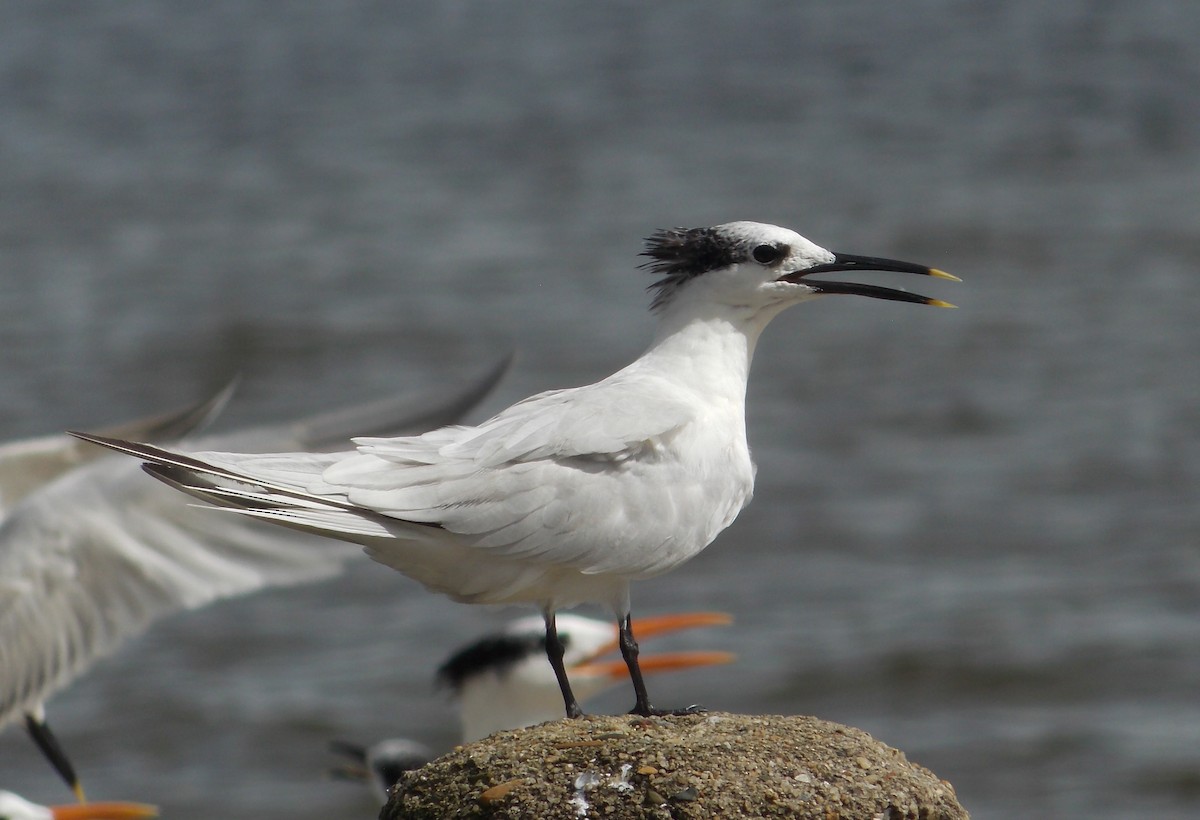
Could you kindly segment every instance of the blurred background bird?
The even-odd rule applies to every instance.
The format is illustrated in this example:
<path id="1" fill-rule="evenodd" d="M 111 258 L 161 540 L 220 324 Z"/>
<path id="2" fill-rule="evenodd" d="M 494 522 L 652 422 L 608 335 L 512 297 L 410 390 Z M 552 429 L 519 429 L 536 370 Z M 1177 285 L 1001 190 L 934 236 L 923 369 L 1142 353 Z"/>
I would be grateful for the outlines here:
<path id="1" fill-rule="evenodd" d="M 0 727 L 22 717 L 32 738 L 81 802 L 86 798 L 74 767 L 45 720 L 44 701 L 99 660 L 164 616 L 263 588 L 320 580 L 339 571 L 345 559 L 356 552 L 322 540 L 286 535 L 243 521 L 211 516 L 154 485 L 125 459 L 114 459 L 103 451 L 62 435 L 13 442 L 0 448 L 0 497 L 4 505 L 0 522 Z M 157 440 L 228 442 L 265 450 L 292 448 L 303 443 L 319 448 L 340 441 L 364 425 L 383 430 L 417 431 L 456 420 L 486 396 L 510 364 L 506 359 L 471 383 L 450 394 L 432 396 L 403 395 L 275 425 L 204 437 L 195 436 L 224 406 L 232 392 L 232 385 L 205 401 L 179 412 L 114 427 Z"/>
<path id="2" fill-rule="evenodd" d="M 157 816 L 157 811 L 155 807 L 142 804 L 110 802 L 79 803 L 60 805 L 45 805 L 34 803 L 12 792 L 0 790 L 0 817 L 4 820 L 138 820 Z"/>

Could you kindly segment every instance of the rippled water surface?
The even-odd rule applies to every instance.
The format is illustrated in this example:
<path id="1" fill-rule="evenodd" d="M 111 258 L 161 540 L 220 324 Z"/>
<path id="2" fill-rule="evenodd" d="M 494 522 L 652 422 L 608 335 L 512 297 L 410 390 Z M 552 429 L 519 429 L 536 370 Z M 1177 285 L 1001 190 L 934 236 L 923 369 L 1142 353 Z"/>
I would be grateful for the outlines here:
<path id="1" fill-rule="evenodd" d="M 760 343 L 749 395 L 749 433 L 759 466 L 756 500 L 710 550 L 676 573 L 634 587 L 635 614 L 707 607 L 735 613 L 736 625 L 678 642 L 739 652 L 738 665 L 653 681 L 656 700 L 748 712 L 810 713 L 862 727 L 949 779 L 974 817 L 1193 817 L 1200 808 L 1200 369 L 1200 239 L 1195 222 L 1200 160 L 1200 5 L 1159 0 L 1135 4 L 864 1 L 837 3 L 496 4 L 10 3 L 0 13 L 0 431 L 6 438 L 123 420 L 195 398 L 236 370 L 244 385 L 222 424 L 228 428 L 469 377 L 511 347 L 520 359 L 484 413 L 538 390 L 593 381 L 637 355 L 651 333 L 644 274 L 633 269 L 642 236 L 659 227 L 752 219 L 788 224 L 828 248 L 932 263 L 965 279 L 924 288 L 962 306 L 955 312 L 863 300 L 823 300 L 782 315 Z M 51 716 L 94 796 L 158 802 L 168 818 L 373 816 L 370 798 L 325 777 L 328 739 L 406 734 L 443 748 L 455 741 L 451 706 L 431 676 L 445 649 L 514 613 L 453 605 L 364 558 L 337 582 L 237 600 L 165 621 L 52 701 Z M 0 785 L 46 802 L 67 796 L 23 734 L 13 726 L 0 737 Z M 595 708 L 628 708 L 623 688 Z"/>

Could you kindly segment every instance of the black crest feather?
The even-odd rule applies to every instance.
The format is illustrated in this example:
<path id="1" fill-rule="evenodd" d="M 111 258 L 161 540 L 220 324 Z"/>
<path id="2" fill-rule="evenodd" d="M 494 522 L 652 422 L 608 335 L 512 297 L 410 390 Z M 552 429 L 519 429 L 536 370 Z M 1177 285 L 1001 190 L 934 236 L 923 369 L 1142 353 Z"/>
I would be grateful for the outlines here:
<path id="1" fill-rule="evenodd" d="M 651 306 L 652 310 L 659 309 L 669 301 L 673 293 L 685 282 L 708 271 L 719 269 L 744 260 L 744 250 L 714 227 L 684 229 L 678 228 L 659 230 L 646 239 L 646 248 L 640 255 L 650 257 L 650 261 L 639 266 L 663 277 L 648 286 L 655 294 Z"/>

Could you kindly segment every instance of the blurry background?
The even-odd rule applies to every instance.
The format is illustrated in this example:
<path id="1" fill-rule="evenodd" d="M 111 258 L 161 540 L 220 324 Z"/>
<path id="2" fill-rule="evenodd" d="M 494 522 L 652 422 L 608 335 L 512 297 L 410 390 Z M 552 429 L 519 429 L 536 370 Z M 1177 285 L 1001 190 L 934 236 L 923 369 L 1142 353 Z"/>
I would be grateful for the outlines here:
<path id="1" fill-rule="evenodd" d="M 1200 808 L 1200 368 L 1198 5 L 1170 0 L 1125 3 L 959 2 L 488 4 L 457 3 L 64 3 L 6 2 L 0 18 L 0 427 L 4 438 L 103 424 L 181 405 L 240 371 L 245 380 L 220 429 L 466 379 L 512 347 L 521 358 L 484 413 L 538 390 L 591 382 L 638 356 L 653 328 L 636 256 L 651 229 L 749 219 L 787 224 L 828 248 L 921 261 L 962 275 L 964 284 L 899 282 L 961 305 L 952 312 L 862 299 L 828 299 L 785 313 L 763 337 L 749 391 L 749 433 L 759 466 L 757 499 L 713 547 L 685 568 L 634 588 L 634 614 L 707 607 L 735 613 L 736 625 L 679 639 L 675 646 L 737 650 L 738 665 L 652 682 L 656 702 L 750 712 L 808 713 L 862 727 L 950 780 L 974 817 L 1193 817 Z M 456 738 L 452 707 L 431 676 L 446 650 L 518 612 L 457 606 L 364 559 L 341 581 L 223 604 L 163 623 L 51 702 L 51 716 L 93 796 L 159 802 L 169 818 L 374 816 L 366 794 L 326 778 L 328 739 L 407 734 L 444 749 Z M 0 736 L 0 784 L 46 802 L 68 796 L 18 726 Z M 632 695 L 622 687 L 594 709 L 626 710 Z"/>

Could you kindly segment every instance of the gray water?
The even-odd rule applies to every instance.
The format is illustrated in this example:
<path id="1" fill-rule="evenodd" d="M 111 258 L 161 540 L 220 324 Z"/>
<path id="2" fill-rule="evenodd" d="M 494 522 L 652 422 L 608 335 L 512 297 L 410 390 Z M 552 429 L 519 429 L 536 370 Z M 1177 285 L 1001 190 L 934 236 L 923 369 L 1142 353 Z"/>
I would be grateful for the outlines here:
<path id="1" fill-rule="evenodd" d="M 753 219 L 788 225 L 829 248 L 924 261 L 965 279 L 917 288 L 960 304 L 956 312 L 856 299 L 823 300 L 782 315 L 761 341 L 749 394 L 749 433 L 759 467 L 756 500 L 710 550 L 676 573 L 634 587 L 634 614 L 692 608 L 729 610 L 737 623 L 676 644 L 737 651 L 737 665 L 652 681 L 656 701 L 738 711 L 812 714 L 862 727 L 952 782 L 974 817 L 1193 817 L 1200 809 L 1200 369 L 1200 230 L 1200 5 L 1184 2 L 924 2 L 575 4 L 10 2 L 0 10 L 0 424 L 3 438 L 97 425 L 180 405 L 240 371 L 244 382 L 223 429 L 467 378 L 509 348 L 520 360 L 483 414 L 537 390 L 594 381 L 638 355 L 652 330 L 636 254 L 651 229 Z M 52 701 L 51 716 L 94 797 L 152 800 L 172 819 L 372 817 L 370 798 L 325 776 L 328 740 L 406 734 L 445 749 L 455 741 L 452 706 L 430 679 L 445 650 L 517 612 L 459 607 L 364 559 L 336 583 L 253 596 L 168 620 Z M 0 736 L 0 785 L 46 802 L 67 796 L 21 731 Z M 623 711 L 631 697 L 622 687 L 593 707 Z"/>

